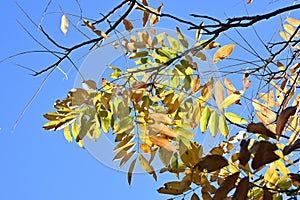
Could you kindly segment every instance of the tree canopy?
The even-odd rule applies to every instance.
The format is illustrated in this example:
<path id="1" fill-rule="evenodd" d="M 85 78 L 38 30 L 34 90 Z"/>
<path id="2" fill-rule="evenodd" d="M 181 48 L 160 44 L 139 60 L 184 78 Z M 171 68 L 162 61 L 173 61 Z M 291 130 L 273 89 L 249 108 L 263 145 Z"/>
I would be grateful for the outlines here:
<path id="1" fill-rule="evenodd" d="M 86 148 L 85 143 L 97 142 L 104 134 L 114 145 L 111 159 L 127 172 L 127 180 L 130 185 L 139 168 L 157 180 L 162 173 L 174 174 L 174 178 L 157 189 L 158 193 L 166 194 L 166 198 L 177 199 L 298 199 L 300 183 L 299 165 L 300 131 L 299 119 L 300 83 L 300 66 L 299 57 L 300 25 L 299 12 L 300 4 L 294 3 L 263 13 L 247 14 L 239 16 L 226 16 L 226 20 L 193 12 L 188 16 L 182 16 L 178 13 L 166 13 L 167 8 L 164 4 L 149 0 L 125 0 L 117 3 L 97 19 L 91 18 L 82 10 L 79 1 L 73 1 L 80 9 L 80 14 L 68 13 L 61 8 L 59 26 L 66 39 L 71 33 L 70 28 L 82 37 L 68 45 L 57 41 L 47 31 L 47 22 L 37 23 L 30 18 L 30 12 L 21 9 L 25 15 L 48 41 L 47 45 L 40 44 L 43 49 L 39 51 L 55 58 L 50 64 L 38 63 L 46 66 L 38 70 L 32 68 L 33 76 L 49 76 L 56 70 L 64 71 L 61 67 L 65 63 L 69 63 L 76 72 L 81 84 L 67 91 L 65 96 L 54 102 L 54 109 L 43 114 L 46 121 L 43 128 L 49 131 L 57 131 L 63 135 L 67 141 L 76 143 L 82 148 Z M 85 74 L 73 55 L 80 51 L 80 56 L 85 56 L 107 47 L 122 53 L 114 58 L 118 61 L 105 63 L 99 58 L 88 67 L 88 72 L 101 75 L 96 79 L 86 79 Z M 265 26 L 273 25 L 275 29 L 262 31 L 258 26 Z M 238 6 L 251 6 L 257 2 L 249 0 Z M 173 24 L 165 29 L 159 27 L 162 22 Z M 33 56 L 37 51 L 17 53 Z M 208 144 L 207 136 L 215 139 L 215 143 Z M 112 51 L 104 55 L 104 57 L 118 55 Z M 29 36 L 36 39 L 29 31 Z M 48 12 L 46 7 L 44 14 Z"/>

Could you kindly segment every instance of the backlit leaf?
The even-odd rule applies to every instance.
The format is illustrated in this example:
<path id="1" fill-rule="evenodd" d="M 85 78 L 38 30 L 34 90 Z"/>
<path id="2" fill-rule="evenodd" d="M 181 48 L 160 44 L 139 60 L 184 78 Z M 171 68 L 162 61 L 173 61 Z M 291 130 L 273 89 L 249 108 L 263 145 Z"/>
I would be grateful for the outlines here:
<path id="1" fill-rule="evenodd" d="M 226 112 L 225 114 L 226 118 L 230 120 L 232 122 L 238 124 L 246 124 L 247 122 L 247 120 L 234 113 L 230 112 Z"/>
<path id="2" fill-rule="evenodd" d="M 222 135 L 223 135 L 226 139 L 229 133 L 229 130 L 227 125 L 225 116 L 222 114 L 219 116 L 219 129 Z"/>
<path id="3" fill-rule="evenodd" d="M 139 159 L 140 165 L 148 174 L 152 174 L 155 180 L 157 179 L 156 174 L 154 170 L 153 166 L 150 165 L 150 164 L 142 154 L 139 154 Z"/>
<path id="4" fill-rule="evenodd" d="M 176 39 L 168 35 L 167 38 L 168 41 L 172 50 L 175 50 L 177 52 L 183 52 L 183 48 L 182 47 Z"/>
<path id="5" fill-rule="evenodd" d="M 94 25 L 90 22 L 89 21 L 84 19 L 83 21 L 86 26 L 92 31 L 96 30 L 95 29 Z"/>
<path id="6" fill-rule="evenodd" d="M 202 32 L 202 28 L 198 28 L 196 32 L 196 41 L 197 41 L 201 38 Z M 202 27 L 204 24 L 204 22 L 201 22 L 199 26 Z"/>
<path id="7" fill-rule="evenodd" d="M 177 36 L 182 45 L 186 48 L 188 48 L 188 41 L 184 35 L 182 33 L 179 27 L 176 27 L 177 32 Z"/>
<path id="8" fill-rule="evenodd" d="M 199 91 L 201 86 L 200 85 L 200 77 L 198 74 L 195 79 L 194 77 L 193 81 L 192 79 L 191 85 L 192 93 L 197 93 L 195 92 Z"/>
<path id="9" fill-rule="evenodd" d="M 292 17 L 288 18 L 287 17 L 286 21 L 295 27 L 296 27 L 300 26 L 300 20 L 298 20 L 294 18 L 290 18 Z"/>
<path id="10" fill-rule="evenodd" d="M 123 23 L 125 27 L 126 30 L 130 32 L 133 28 L 133 24 L 128 20 L 127 19 L 123 19 Z"/>
<path id="11" fill-rule="evenodd" d="M 99 36 L 104 38 L 108 38 L 111 36 L 109 36 L 104 32 L 100 30 L 95 30 L 94 32 Z"/>
<path id="12" fill-rule="evenodd" d="M 225 98 L 224 101 L 223 100 L 221 104 L 220 102 L 220 108 L 226 108 L 234 104 L 238 101 L 240 100 L 241 96 L 241 94 L 236 94 L 234 93 L 230 95 Z"/>
<path id="13" fill-rule="evenodd" d="M 213 58 L 213 62 L 214 64 L 226 58 L 231 55 L 232 51 L 233 53 L 234 45 L 232 44 L 228 45 L 226 45 L 218 49 L 216 53 L 214 54 Z"/>
<path id="14" fill-rule="evenodd" d="M 69 126 L 66 126 L 64 129 L 64 135 L 65 139 L 69 142 L 72 142 L 72 135 L 69 129 Z"/>
<path id="15" fill-rule="evenodd" d="M 218 80 L 215 85 L 215 96 L 216 102 L 218 106 L 219 108 L 221 104 L 224 100 L 224 89 L 222 84 L 220 80 Z M 224 111 L 225 110 L 221 108 L 222 114 Z"/>
<path id="16" fill-rule="evenodd" d="M 203 111 L 200 119 L 200 128 L 202 133 L 206 132 L 208 124 L 209 119 L 211 114 L 211 112 L 208 106 L 206 106 Z"/>
<path id="17" fill-rule="evenodd" d="M 213 111 L 210 117 L 209 125 L 210 129 L 210 131 L 213 137 L 215 137 L 217 135 L 218 131 L 219 120 L 218 113 L 215 111 Z"/>
<path id="18" fill-rule="evenodd" d="M 60 28 L 63 33 L 66 34 L 68 30 L 69 24 L 67 16 L 64 14 L 61 19 L 61 24 Z"/>
<path id="19" fill-rule="evenodd" d="M 127 178 L 129 186 L 130 185 L 132 180 L 132 176 L 135 165 L 137 159 L 134 159 L 130 165 L 128 172 L 128 177 Z"/>
<path id="20" fill-rule="evenodd" d="M 150 139 L 152 143 L 158 146 L 174 152 L 177 151 L 176 147 L 167 139 L 157 136 L 149 136 Z"/>

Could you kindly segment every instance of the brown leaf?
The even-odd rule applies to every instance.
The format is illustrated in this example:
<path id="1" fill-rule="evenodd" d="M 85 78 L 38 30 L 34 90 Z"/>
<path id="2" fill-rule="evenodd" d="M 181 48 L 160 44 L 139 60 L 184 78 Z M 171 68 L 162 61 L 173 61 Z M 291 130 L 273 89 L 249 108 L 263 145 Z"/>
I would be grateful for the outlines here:
<path id="1" fill-rule="evenodd" d="M 276 134 L 278 138 L 279 139 L 285 126 L 287 121 L 288 121 L 289 117 L 293 116 L 295 113 L 297 109 L 297 106 L 291 106 L 293 107 L 289 107 L 283 110 L 279 116 L 277 120 L 276 127 Z"/>
<path id="2" fill-rule="evenodd" d="M 277 150 L 277 146 L 275 144 L 265 141 L 259 141 L 261 142 L 257 142 L 252 146 L 251 151 L 254 155 L 253 162 L 252 160 L 251 166 L 254 170 L 259 168 L 264 165 L 272 162 L 279 159 L 280 158 L 276 153 L 275 155 L 274 151 Z"/>
<path id="3" fill-rule="evenodd" d="M 263 200 L 273 200 L 273 196 L 271 192 L 265 187 L 263 189 Z"/>
<path id="4" fill-rule="evenodd" d="M 200 200 L 199 196 L 195 193 L 193 193 L 192 197 L 191 195 L 191 200 Z"/>
<path id="5" fill-rule="evenodd" d="M 84 81 L 83 81 L 82 85 L 85 90 L 93 90 L 97 89 L 97 83 L 95 81 L 91 80 L 86 80 Z"/>
<path id="6" fill-rule="evenodd" d="M 237 172 L 227 177 L 226 178 L 221 185 L 217 190 L 215 196 L 214 195 L 213 200 L 222 200 L 226 199 L 227 194 L 234 188 L 235 188 L 235 184 L 237 180 L 239 177 L 239 172 Z"/>
<path id="7" fill-rule="evenodd" d="M 240 181 L 233 196 L 232 200 L 246 200 L 248 199 L 247 196 L 250 186 L 249 183 L 249 177 L 246 177 L 241 180 Z"/>
<path id="8" fill-rule="evenodd" d="M 134 159 L 130 165 L 128 172 L 128 177 L 127 178 L 129 186 L 131 184 L 132 176 L 135 165 L 137 159 Z"/>
<path id="9" fill-rule="evenodd" d="M 182 194 L 187 191 L 191 189 L 190 187 L 183 189 L 181 189 L 181 182 L 179 181 L 172 181 L 174 182 L 169 182 L 164 184 L 164 187 L 159 188 L 157 191 L 162 194 L 165 194 L 178 195 Z"/>
<path id="10" fill-rule="evenodd" d="M 150 25 L 151 27 L 159 22 L 160 18 L 159 14 L 160 15 L 161 14 L 161 10 L 163 6 L 163 4 L 162 2 L 158 8 L 157 7 L 156 14 L 152 14 L 152 16 L 150 20 Z"/>
<path id="11" fill-rule="evenodd" d="M 175 146 L 167 139 L 157 136 L 149 136 L 149 138 L 153 144 L 158 146 L 162 148 L 164 148 L 170 151 L 176 152 L 177 150 Z"/>
<path id="12" fill-rule="evenodd" d="M 292 181 L 292 183 L 294 186 L 299 188 L 300 186 L 300 174 L 297 174 L 292 173 L 288 174 L 288 175 Z"/>
<path id="13" fill-rule="evenodd" d="M 94 32 L 99 36 L 103 37 L 104 38 L 108 38 L 111 36 L 109 36 L 104 32 L 100 30 L 95 30 Z"/>
<path id="14" fill-rule="evenodd" d="M 283 155 L 287 155 L 291 153 L 293 151 L 300 148 L 300 139 L 297 139 L 293 144 L 285 146 L 283 150 Z"/>
<path id="15" fill-rule="evenodd" d="M 250 152 L 248 149 L 248 147 L 250 140 L 242 140 L 240 144 L 241 149 L 239 155 L 238 159 L 239 159 L 240 164 L 244 165 L 245 166 L 248 162 L 250 158 L 251 153 Z"/>
<path id="16" fill-rule="evenodd" d="M 230 95 L 236 92 L 236 89 L 233 85 L 228 79 L 224 78 L 224 83 L 227 90 L 228 95 Z"/>
<path id="17" fill-rule="evenodd" d="M 256 133 L 258 133 L 272 138 L 276 139 L 276 137 L 274 133 L 267 128 L 266 128 L 264 124 L 260 122 L 259 123 L 255 123 L 251 122 L 253 123 L 249 123 L 247 127 L 247 132 Z"/>
<path id="18" fill-rule="evenodd" d="M 300 70 L 300 62 L 294 65 L 290 68 L 290 73 L 292 74 L 298 71 L 299 68 Z"/>
<path id="19" fill-rule="evenodd" d="M 95 28 L 93 24 L 87 20 L 83 20 L 84 23 L 90 30 L 95 31 Z"/>
<path id="20" fill-rule="evenodd" d="M 247 0 L 247 4 L 253 3 L 252 2 L 253 0 Z"/>
<path id="21" fill-rule="evenodd" d="M 200 77 L 198 74 L 195 79 L 192 80 L 191 85 L 192 93 L 195 93 L 200 90 Z"/>
<path id="22" fill-rule="evenodd" d="M 230 45 L 226 45 L 218 49 L 216 53 L 214 54 L 213 59 L 213 64 L 214 64 L 226 58 L 231 55 L 231 52 L 232 54 L 234 48 L 234 44 L 228 44 Z"/>
<path id="23" fill-rule="evenodd" d="M 211 172 L 218 170 L 228 165 L 228 163 L 226 159 L 222 156 L 218 155 L 207 155 L 199 162 L 194 166 L 200 170 L 198 171 L 201 171 L 206 170 L 208 173 Z"/>
<path id="24" fill-rule="evenodd" d="M 130 32 L 133 28 L 133 24 L 128 20 L 127 19 L 123 19 L 123 23 L 125 27 L 126 30 Z"/>
<path id="25" fill-rule="evenodd" d="M 164 135 L 168 136 L 172 138 L 174 138 L 178 137 L 178 134 L 172 129 L 167 126 L 162 124 L 156 124 L 158 123 L 149 125 L 149 129 L 152 131 L 157 132 L 155 133 L 160 133 Z"/>

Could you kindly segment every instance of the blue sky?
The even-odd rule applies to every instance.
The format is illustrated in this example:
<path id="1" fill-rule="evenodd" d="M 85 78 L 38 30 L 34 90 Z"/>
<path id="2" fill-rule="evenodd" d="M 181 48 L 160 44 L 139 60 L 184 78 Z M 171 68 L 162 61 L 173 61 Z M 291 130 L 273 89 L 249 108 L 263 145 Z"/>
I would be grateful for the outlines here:
<path id="1" fill-rule="evenodd" d="M 175 180 L 175 177 L 167 175 L 160 175 L 157 183 L 147 174 L 133 176 L 132 186 L 127 185 L 127 174 L 108 168 L 95 159 L 86 151 L 81 149 L 74 143 L 70 144 L 66 142 L 61 131 L 55 132 L 47 132 L 41 129 L 46 120 L 42 116 L 45 112 L 52 111 L 52 106 L 56 99 L 63 98 L 73 86 L 76 73 L 73 69 L 69 76 L 69 80 L 65 79 L 63 74 L 57 70 L 53 73 L 20 121 L 12 134 L 11 130 L 17 118 L 40 85 L 45 75 L 37 77 L 30 76 L 30 72 L 11 63 L 12 62 L 36 69 L 41 69 L 54 61 L 51 56 L 27 55 L 0 63 L 1 104 L 0 113 L 0 156 L 1 160 L 0 169 L 0 198 L 13 200 L 26 199 L 48 200 L 57 199 L 70 199 L 74 200 L 85 199 L 142 199 L 146 200 L 157 199 L 168 199 L 166 195 L 159 195 L 156 191 L 166 180 Z M 0 5 L 0 17 L 2 21 L 2 26 L 0 34 L 1 47 L 0 54 L 0 60 L 11 55 L 22 51 L 40 49 L 38 45 L 26 34 L 16 20 L 18 20 L 41 41 L 51 46 L 29 21 L 25 17 L 12 0 L 1 0 Z M 238 16 L 246 14 L 243 0 L 232 0 L 221 3 L 216 0 L 199 2 L 190 0 L 182 1 L 168 1 L 148 0 L 155 7 L 164 2 L 163 12 L 172 13 L 180 17 L 189 18 L 188 14 L 193 13 L 204 15 L 210 15 L 225 20 L 227 16 Z M 65 37 L 59 29 L 61 14 L 52 14 L 46 16 L 43 22 L 43 27 L 59 42 L 68 46 L 77 41 L 81 41 L 76 34 L 74 29 L 71 28 Z M 91 0 L 87 2 L 80 1 L 85 17 L 97 18 L 100 11 L 104 13 L 112 7 L 115 1 L 101 1 Z M 16 0 L 32 18 L 38 24 L 48 1 L 36 0 L 31 4 L 24 0 Z M 287 5 L 287 1 L 281 0 L 269 5 L 264 1 L 254 0 L 253 4 L 246 6 L 250 14 L 261 14 L 275 9 L 282 5 Z M 53 0 L 53 4 L 49 8 L 49 12 L 59 11 L 59 4 L 66 13 L 80 13 L 75 1 L 65 1 Z M 175 29 L 175 26 L 180 26 L 173 21 L 162 19 L 159 27 Z M 269 27 L 257 25 L 257 29 L 261 30 L 262 37 L 268 37 L 267 30 L 274 27 Z M 194 38 L 194 31 L 185 31 L 186 27 L 182 27 L 183 32 Z M 227 38 L 221 37 L 219 42 L 230 43 Z M 253 46 L 260 42 L 254 39 Z M 68 69 L 70 65 L 64 65 L 64 70 Z M 293 1 L 288 1 L 290 5 Z"/>

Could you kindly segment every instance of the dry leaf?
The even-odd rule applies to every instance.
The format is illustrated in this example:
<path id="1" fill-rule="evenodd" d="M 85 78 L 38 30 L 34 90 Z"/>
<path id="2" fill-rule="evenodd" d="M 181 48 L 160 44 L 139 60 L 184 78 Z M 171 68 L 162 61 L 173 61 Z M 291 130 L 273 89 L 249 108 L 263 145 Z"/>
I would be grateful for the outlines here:
<path id="1" fill-rule="evenodd" d="M 99 36 L 100 36 L 104 38 L 109 38 L 109 36 L 104 32 L 100 30 L 95 30 L 94 32 Z"/>
<path id="2" fill-rule="evenodd" d="M 130 32 L 133 28 L 134 28 L 132 23 L 128 20 L 127 19 L 123 19 L 123 23 L 125 27 L 126 30 Z"/>
<path id="3" fill-rule="evenodd" d="M 283 150 L 283 155 L 287 155 L 291 153 L 293 151 L 300 148 L 300 139 L 297 139 L 293 144 L 285 146 Z"/>
<path id="4" fill-rule="evenodd" d="M 95 28 L 93 24 L 87 20 L 83 20 L 84 23 L 90 30 L 95 31 Z"/>
<path id="5" fill-rule="evenodd" d="M 279 159 L 280 158 L 276 153 L 275 155 L 274 151 L 277 150 L 277 146 L 275 144 L 265 141 L 259 141 L 261 142 L 257 142 L 252 146 L 251 151 L 254 155 L 254 156 L 253 160 L 251 164 L 251 167 L 255 170 L 266 164 L 270 163 Z"/>
<path id="6" fill-rule="evenodd" d="M 129 186 L 131 184 L 132 176 L 135 165 L 137 159 L 134 159 L 130 165 L 128 172 L 128 178 L 127 176 L 128 182 Z"/>
<path id="7" fill-rule="evenodd" d="M 289 107 L 283 110 L 279 116 L 276 122 L 276 134 L 278 138 L 279 139 L 286 124 L 286 123 L 290 117 L 294 115 L 297 109 L 297 106 L 291 106 L 293 107 Z"/>
<path id="8" fill-rule="evenodd" d="M 248 147 L 250 140 L 242 140 L 240 144 L 240 148 L 241 147 L 238 159 L 240 163 L 241 164 L 245 166 L 248 162 L 250 158 L 251 153 L 250 152 L 248 149 Z"/>
<path id="9" fill-rule="evenodd" d="M 214 48 L 222 46 L 217 42 L 213 41 L 211 42 L 203 49 L 208 50 L 209 50 Z"/>
<path id="10" fill-rule="evenodd" d="M 224 78 L 224 83 L 227 90 L 228 95 L 230 95 L 236 92 L 236 89 L 233 85 L 228 79 Z"/>
<path id="11" fill-rule="evenodd" d="M 237 180 L 239 177 L 239 172 L 237 172 L 227 177 L 226 178 L 221 185 L 217 190 L 213 199 L 214 200 L 222 200 L 226 199 L 227 195 L 232 189 L 236 187 L 235 184 Z"/>
<path id="12" fill-rule="evenodd" d="M 164 148 L 170 151 L 176 152 L 177 150 L 176 148 L 168 139 L 157 136 L 149 136 L 149 138 L 153 144 L 158 146 L 162 148 Z"/>
<path id="13" fill-rule="evenodd" d="M 196 34 L 196 40 L 197 42 L 200 38 L 202 34 L 202 30 L 203 32 L 202 28 L 198 28 L 200 29 L 197 29 Z M 199 26 L 200 27 L 202 27 L 204 24 L 204 22 L 201 22 Z"/>
<path id="14" fill-rule="evenodd" d="M 61 24 L 60 28 L 63 33 L 66 34 L 68 30 L 69 25 L 67 16 L 64 14 L 61 19 Z"/>
<path id="15" fill-rule="evenodd" d="M 230 45 L 226 45 L 218 49 L 216 53 L 214 54 L 213 59 L 213 64 L 214 64 L 226 58 L 232 54 L 230 53 L 232 53 L 235 46 L 234 44 L 228 44 Z"/>
<path id="16" fill-rule="evenodd" d="M 247 4 L 253 3 L 252 2 L 253 0 L 247 0 Z"/>
<path id="17" fill-rule="evenodd" d="M 207 155 L 199 162 L 195 165 L 195 169 L 196 167 L 199 171 L 203 171 L 205 170 L 209 173 L 220 169 L 226 166 L 228 166 L 228 162 L 227 161 L 223 156 L 217 155 Z"/>
<path id="18" fill-rule="evenodd" d="M 140 144 L 140 148 L 144 153 L 149 154 L 151 153 L 151 147 L 147 144 Z"/>
<path id="19" fill-rule="evenodd" d="M 152 14 L 152 16 L 150 20 L 150 25 L 151 27 L 159 22 L 160 18 L 159 14 L 160 15 L 161 14 L 161 10 L 163 6 L 163 4 L 162 2 L 155 12 L 157 14 Z"/>
<path id="20" fill-rule="evenodd" d="M 200 77 L 198 74 L 195 79 L 192 80 L 191 85 L 192 92 L 193 94 L 200 90 Z"/>
<path id="21" fill-rule="evenodd" d="M 274 133 L 267 128 L 265 126 L 263 123 L 249 123 L 247 127 L 247 132 L 256 133 L 258 133 L 272 138 L 276 139 L 276 137 L 275 133 Z"/>
<path id="22" fill-rule="evenodd" d="M 249 199 L 247 197 L 248 192 L 250 188 L 249 179 L 249 177 L 246 177 L 241 180 L 240 181 L 233 196 L 232 200 L 245 200 Z"/>

